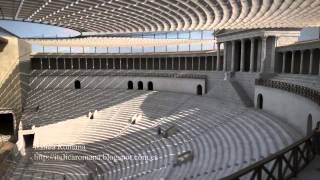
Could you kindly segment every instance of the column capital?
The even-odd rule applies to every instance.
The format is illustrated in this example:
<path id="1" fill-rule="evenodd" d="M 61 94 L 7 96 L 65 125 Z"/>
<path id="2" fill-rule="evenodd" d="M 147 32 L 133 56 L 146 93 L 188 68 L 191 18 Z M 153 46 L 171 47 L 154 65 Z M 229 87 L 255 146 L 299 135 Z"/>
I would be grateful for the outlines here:
<path id="1" fill-rule="evenodd" d="M 250 44 L 251 42 L 250 47 L 250 65 L 249 69 L 250 67 L 249 71 L 251 72 L 254 72 L 254 68 L 255 52 L 255 40 L 252 36 L 250 39 Z"/>
<path id="2" fill-rule="evenodd" d="M 240 65 L 240 71 L 243 72 L 245 71 L 245 39 L 241 39 L 241 50 Z"/>
<path id="3" fill-rule="evenodd" d="M 264 41 L 266 41 L 268 37 L 269 36 L 263 36 L 260 38 Z"/>

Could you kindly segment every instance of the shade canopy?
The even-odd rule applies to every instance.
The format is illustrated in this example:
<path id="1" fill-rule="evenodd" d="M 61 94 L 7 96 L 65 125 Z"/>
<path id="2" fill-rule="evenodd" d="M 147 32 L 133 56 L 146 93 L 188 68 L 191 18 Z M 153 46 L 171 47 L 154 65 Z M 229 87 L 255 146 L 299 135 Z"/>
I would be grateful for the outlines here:
<path id="1" fill-rule="evenodd" d="M 148 32 L 202 30 L 230 29 L 275 28 L 286 27 L 299 28 L 313 26 L 320 26 L 320 0 L 71 0 L 0 0 L 1 15 L 3 19 L 19 20 L 49 24 L 66 27 L 83 32 L 102 32 L 113 33 Z"/>

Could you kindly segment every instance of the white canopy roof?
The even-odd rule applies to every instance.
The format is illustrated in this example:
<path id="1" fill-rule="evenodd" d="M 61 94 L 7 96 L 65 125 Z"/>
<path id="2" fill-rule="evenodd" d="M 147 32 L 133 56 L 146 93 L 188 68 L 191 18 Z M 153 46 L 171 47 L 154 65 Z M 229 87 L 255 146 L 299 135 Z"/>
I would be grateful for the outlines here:
<path id="1" fill-rule="evenodd" d="M 149 32 L 170 31 L 228 29 L 234 29 L 271 28 L 288 27 L 299 28 L 313 26 L 320 26 L 320 0 L 71 0 L 0 0 L 0 7 L 2 11 L 2 18 L 6 19 L 21 20 L 49 24 L 66 27 L 84 32 L 104 32 L 113 33 L 136 32 Z"/>

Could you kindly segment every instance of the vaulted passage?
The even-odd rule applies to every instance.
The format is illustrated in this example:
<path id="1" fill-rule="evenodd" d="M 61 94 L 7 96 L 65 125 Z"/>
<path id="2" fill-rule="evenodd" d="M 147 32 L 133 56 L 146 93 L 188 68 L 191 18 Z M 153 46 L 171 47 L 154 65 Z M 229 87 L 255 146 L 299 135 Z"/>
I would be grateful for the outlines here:
<path id="1" fill-rule="evenodd" d="M 140 81 L 138 83 L 138 90 L 143 90 L 143 83 L 144 82 Z"/>
<path id="2" fill-rule="evenodd" d="M 202 93 L 202 87 L 203 86 L 199 85 L 197 87 L 197 95 L 200 95 L 201 97 Z"/>
<path id="3" fill-rule="evenodd" d="M 25 148 L 32 148 L 33 146 L 34 138 L 34 134 L 27 134 L 29 135 L 25 135 L 23 136 L 25 143 Z"/>
<path id="4" fill-rule="evenodd" d="M 8 114 L 0 114 L 0 135 L 14 135 L 14 119 L 12 114 L 10 113 L 6 113 Z"/>
<path id="5" fill-rule="evenodd" d="M 133 88 L 133 83 L 134 82 L 130 81 L 128 83 L 128 90 L 132 90 Z"/>
<path id="6" fill-rule="evenodd" d="M 149 91 L 153 91 L 153 82 L 149 81 L 151 82 L 148 82 L 148 89 Z"/>
<path id="7" fill-rule="evenodd" d="M 259 109 L 263 109 L 263 98 L 262 94 L 259 94 L 257 98 L 257 108 Z"/>
<path id="8" fill-rule="evenodd" d="M 81 89 L 81 84 L 79 80 L 76 80 L 74 84 L 76 90 L 77 89 Z"/>

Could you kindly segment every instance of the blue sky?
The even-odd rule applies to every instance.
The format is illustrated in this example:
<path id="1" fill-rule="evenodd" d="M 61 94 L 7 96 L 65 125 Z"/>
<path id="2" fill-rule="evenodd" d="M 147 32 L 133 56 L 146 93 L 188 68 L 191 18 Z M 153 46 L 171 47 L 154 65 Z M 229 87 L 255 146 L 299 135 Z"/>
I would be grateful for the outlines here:
<path id="1" fill-rule="evenodd" d="M 79 32 L 69 29 L 58 27 L 47 25 L 32 23 L 23 22 L 15 21 L 10 21 L 0 20 L 0 26 L 17 35 L 20 37 L 63 37 L 76 36 L 80 34 Z M 163 33 L 158 33 L 155 38 L 177 38 L 188 39 L 190 35 L 191 39 L 202 39 L 202 35 L 204 39 L 213 39 L 212 31 L 206 31 L 202 33 L 200 32 L 171 32 L 166 35 Z M 39 52 L 43 51 L 43 49 L 47 52 L 56 52 L 57 47 L 47 47 L 43 48 L 43 46 L 33 45 L 33 52 Z M 155 51 L 163 52 L 166 48 L 169 51 L 176 51 L 178 47 L 176 46 L 170 47 L 168 46 L 167 48 L 163 47 L 157 47 Z M 183 49 L 187 50 L 191 47 L 191 50 L 199 50 L 200 46 L 201 45 L 197 45 L 197 47 L 190 46 L 183 47 L 179 47 L 181 51 Z M 70 48 L 63 47 L 59 48 L 59 52 L 69 52 Z M 118 48 L 110 48 L 108 52 L 118 52 Z M 71 52 L 82 52 L 82 49 L 73 48 Z M 145 35 L 144 38 L 154 38 L 154 35 Z M 86 48 L 85 52 L 91 52 L 94 50 L 91 48 Z M 126 52 L 129 47 L 124 47 L 120 51 Z M 203 47 L 205 50 L 206 48 L 211 49 L 213 45 L 208 45 L 208 47 Z M 142 51 L 142 49 L 134 49 L 134 51 L 138 52 Z M 150 50 L 146 47 L 145 51 L 153 51 L 153 48 Z M 98 51 L 105 52 L 106 50 L 105 48 Z"/>
<path id="2" fill-rule="evenodd" d="M 14 21 L 10 21 L 0 20 L 0 26 L 21 37 L 40 37 L 44 35 L 47 37 L 54 37 L 58 35 L 60 37 L 70 36 L 74 36 L 79 35 L 79 32 L 72 30 L 64 28 L 46 25 L 40 24 L 22 22 Z"/>
<path id="3" fill-rule="evenodd" d="M 54 37 L 58 36 L 59 37 L 63 37 L 74 36 L 79 35 L 79 32 L 69 29 L 53 26 L 40 24 L 23 22 L 15 21 L 10 21 L 0 20 L 0 26 L 21 37 Z M 203 35 L 204 39 L 209 39 L 213 38 L 212 33 L 211 31 L 205 31 Z M 200 39 L 201 37 L 201 33 L 199 32 L 192 32 L 191 34 L 191 38 L 194 39 Z M 189 36 L 189 32 L 180 32 L 179 34 L 179 38 L 188 38 Z M 167 38 L 177 38 L 177 32 L 171 32 L 173 33 L 168 33 Z M 165 34 L 160 34 L 155 38 L 165 38 Z M 148 36 L 145 38 L 153 38 L 153 36 Z"/>
<path id="4" fill-rule="evenodd" d="M 15 21 L 0 20 L 0 26 L 17 35 L 21 37 L 63 37 L 76 36 L 80 34 L 79 32 L 70 29 L 53 26 L 34 23 L 31 23 Z M 189 38 L 190 35 L 192 39 L 201 39 L 201 32 L 191 32 L 191 34 L 188 32 L 169 32 L 166 37 L 163 33 L 156 34 L 156 38 L 177 38 L 177 37 L 185 39 Z M 311 28 L 307 28 L 302 31 L 303 35 L 299 40 L 308 40 L 312 39 L 319 38 L 319 29 Z M 212 31 L 206 31 L 202 34 L 204 39 L 213 39 Z M 35 46 L 32 48 L 36 51 L 42 51 L 44 48 Z M 56 51 L 56 48 L 48 47 L 48 50 Z M 145 36 L 145 38 L 154 38 L 153 34 L 148 36 Z M 168 49 L 176 49 L 176 46 Z M 69 48 L 65 50 L 65 51 L 69 51 Z M 118 51 L 117 49 L 113 51 Z"/>

